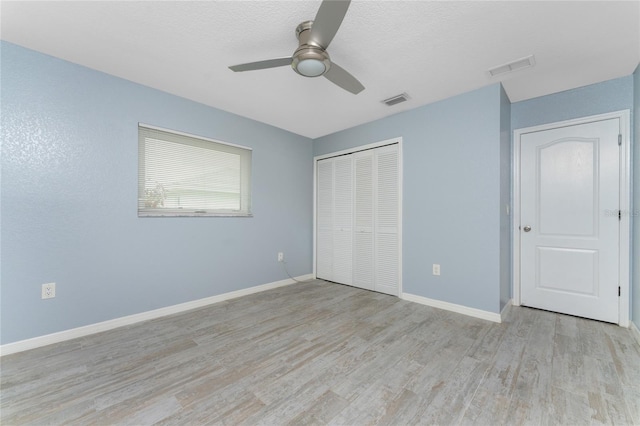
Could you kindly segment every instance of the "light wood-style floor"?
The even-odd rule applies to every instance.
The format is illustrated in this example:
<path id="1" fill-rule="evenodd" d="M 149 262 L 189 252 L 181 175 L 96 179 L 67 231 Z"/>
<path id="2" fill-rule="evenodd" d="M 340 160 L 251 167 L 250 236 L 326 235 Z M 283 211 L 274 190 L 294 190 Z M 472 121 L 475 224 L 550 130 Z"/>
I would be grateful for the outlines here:
<path id="1" fill-rule="evenodd" d="M 489 424 L 640 424 L 640 349 L 626 328 L 527 308 L 512 308 L 506 322 L 497 324 L 419 305 L 393 297 L 315 280 L 216 304 L 212 306 L 5 357 L 1 361 L 1 421 L 2 425 L 27 424 L 155 424 L 178 425 L 219 424 L 340 424 L 347 425 L 376 424 Z"/>

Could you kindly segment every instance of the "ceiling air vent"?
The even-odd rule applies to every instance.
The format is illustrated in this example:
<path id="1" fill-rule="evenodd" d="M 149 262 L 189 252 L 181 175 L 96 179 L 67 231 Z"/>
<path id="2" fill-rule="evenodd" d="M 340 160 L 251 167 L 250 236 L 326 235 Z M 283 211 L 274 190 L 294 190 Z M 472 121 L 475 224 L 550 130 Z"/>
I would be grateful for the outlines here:
<path id="1" fill-rule="evenodd" d="M 410 98 L 409 97 L 406 93 L 401 93 L 403 94 L 400 94 L 384 100 L 382 102 L 388 106 L 392 106 L 406 101 Z"/>
<path id="2" fill-rule="evenodd" d="M 516 60 L 506 64 L 498 66 L 488 70 L 489 76 L 493 77 L 507 73 L 526 68 L 531 67 L 535 65 L 535 60 L 533 55 Z"/>

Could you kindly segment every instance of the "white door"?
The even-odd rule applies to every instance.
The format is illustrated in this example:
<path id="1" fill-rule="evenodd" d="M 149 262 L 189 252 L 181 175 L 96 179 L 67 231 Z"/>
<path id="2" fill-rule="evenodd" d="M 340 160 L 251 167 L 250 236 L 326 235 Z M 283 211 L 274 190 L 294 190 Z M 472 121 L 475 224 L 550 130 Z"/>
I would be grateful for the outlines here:
<path id="1" fill-rule="evenodd" d="M 400 230 L 401 226 L 400 185 L 400 154 L 398 143 L 323 159 L 317 161 L 316 260 L 316 277 L 327 280 L 394 295 L 400 295 Z"/>
<path id="2" fill-rule="evenodd" d="M 527 306 L 617 323 L 619 318 L 618 306 L 619 220 L 618 216 L 620 188 L 619 176 L 620 160 L 618 137 L 620 130 L 619 119 L 612 119 L 524 134 L 520 138 L 521 197 L 520 224 L 521 304 Z"/>
<path id="3" fill-rule="evenodd" d="M 376 181 L 375 204 L 375 239 L 374 243 L 375 255 L 375 290 L 386 294 L 398 295 L 399 291 L 399 188 L 399 154 L 397 145 L 391 145 L 375 150 Z"/>
<path id="4" fill-rule="evenodd" d="M 333 257 L 334 250 L 333 246 L 334 226 L 333 218 L 334 210 L 334 161 L 330 159 L 317 162 L 317 220 L 316 232 L 317 244 L 316 267 L 316 277 L 329 280 L 333 280 Z"/>
<path id="5" fill-rule="evenodd" d="M 374 290 L 374 170 L 374 157 L 372 149 L 353 154 L 354 158 L 355 179 L 354 228 L 353 285 L 365 289 Z"/>
<path id="6" fill-rule="evenodd" d="M 319 160 L 317 167 L 317 265 L 316 277 L 347 284 L 352 284 L 353 225 L 353 171 L 352 158 L 348 156 Z"/>
<path id="7" fill-rule="evenodd" d="M 333 228 L 333 275 L 331 280 L 341 283 L 351 285 L 353 280 L 352 277 L 352 259 L 353 249 L 352 245 L 353 231 L 352 227 L 353 213 L 353 183 L 353 168 L 351 156 L 342 156 L 334 158 L 334 198 L 333 205 L 334 209 Z"/>

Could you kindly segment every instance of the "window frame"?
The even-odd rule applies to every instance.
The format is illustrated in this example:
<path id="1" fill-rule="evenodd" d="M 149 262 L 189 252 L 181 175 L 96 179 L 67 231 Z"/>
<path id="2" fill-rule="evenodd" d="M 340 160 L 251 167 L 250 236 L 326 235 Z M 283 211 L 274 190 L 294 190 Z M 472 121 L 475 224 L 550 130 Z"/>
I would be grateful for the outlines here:
<path id="1" fill-rule="evenodd" d="M 138 217 L 252 217 L 251 204 L 252 162 L 252 148 L 240 145 L 225 142 L 197 135 L 159 127 L 138 122 L 138 194 L 137 198 L 138 208 Z M 145 163 L 145 155 L 146 139 L 150 136 L 148 131 L 155 132 L 160 136 L 165 132 L 172 140 L 158 139 L 166 142 L 193 146 L 218 152 L 235 153 L 240 156 L 240 209 L 208 209 L 161 208 L 145 207 L 145 178 L 146 174 Z M 183 142 L 174 140 L 183 138 Z M 206 146 L 211 143 L 210 147 Z"/>

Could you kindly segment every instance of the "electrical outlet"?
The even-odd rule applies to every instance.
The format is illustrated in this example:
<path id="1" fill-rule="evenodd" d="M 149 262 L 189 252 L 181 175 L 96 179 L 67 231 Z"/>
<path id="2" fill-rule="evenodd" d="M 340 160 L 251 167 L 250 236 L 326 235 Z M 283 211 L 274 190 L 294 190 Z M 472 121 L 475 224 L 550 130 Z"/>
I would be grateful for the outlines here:
<path id="1" fill-rule="evenodd" d="M 433 264 L 432 269 L 432 271 L 433 275 L 438 276 L 440 275 L 440 264 Z"/>
<path id="2" fill-rule="evenodd" d="M 284 260 L 284 254 L 283 252 L 279 252 L 277 257 L 278 261 L 279 262 L 283 262 Z"/>
<path id="3" fill-rule="evenodd" d="M 56 284 L 54 283 L 45 283 L 47 284 L 42 284 L 41 293 L 41 298 L 44 299 L 54 298 L 55 297 L 55 293 L 56 287 L 55 289 Z"/>

